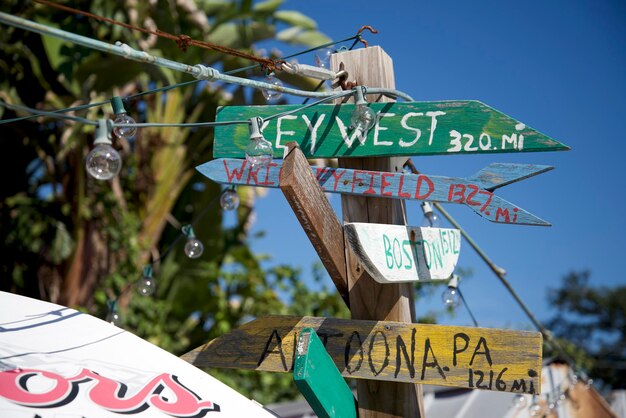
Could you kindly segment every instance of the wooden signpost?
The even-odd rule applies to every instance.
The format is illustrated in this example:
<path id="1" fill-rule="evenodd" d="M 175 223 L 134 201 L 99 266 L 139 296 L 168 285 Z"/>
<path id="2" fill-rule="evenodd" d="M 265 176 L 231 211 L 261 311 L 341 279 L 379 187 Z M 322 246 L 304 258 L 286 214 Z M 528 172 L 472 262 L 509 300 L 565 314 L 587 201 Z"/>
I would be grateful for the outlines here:
<path id="1" fill-rule="evenodd" d="M 423 228 L 393 225 L 362 223 L 349 223 L 344 226 L 347 240 L 356 254 L 360 257 L 364 267 L 375 280 L 381 283 L 424 281 L 450 278 L 456 265 L 459 256 L 461 239 L 459 230 L 427 227 Z"/>
<path id="2" fill-rule="evenodd" d="M 405 103 L 373 103 L 369 105 L 378 115 L 376 125 L 365 134 L 350 129 L 350 120 L 355 104 L 320 105 L 289 115 L 266 121 L 263 126 L 263 134 L 272 143 L 276 157 L 284 156 L 286 142 L 295 140 L 308 158 L 420 155 L 445 154 L 501 153 L 569 150 L 567 146 L 480 102 L 470 101 L 413 102 Z M 249 140 L 249 131 L 246 125 L 229 125 L 215 127 L 214 157 L 244 158 L 244 152 Z M 263 118 L 301 107 L 297 105 L 277 105 L 273 106 L 236 106 L 219 108 L 216 121 L 244 120 L 259 116 Z"/>
<path id="3" fill-rule="evenodd" d="M 319 414 L 328 409 L 322 393 L 335 372 L 321 353 L 327 353 L 343 376 L 357 378 L 358 415 L 362 418 L 424 417 L 421 383 L 530 394 L 540 393 L 541 333 L 415 324 L 415 307 L 411 281 L 449 278 L 458 258 L 460 239 L 458 230 L 405 227 L 404 199 L 465 204 L 482 217 L 501 224 L 550 225 L 545 221 L 492 193 L 495 189 L 553 169 L 548 166 L 513 164 L 490 164 L 469 179 L 401 173 L 407 155 L 498 153 L 566 150 L 570 148 L 477 101 L 391 103 L 382 95 L 368 105 L 377 112 L 376 124 L 367 132 L 354 131 L 348 124 L 355 105 L 344 103 L 320 105 L 265 121 L 261 130 L 273 145 L 275 156 L 285 158 L 284 165 L 273 160 L 267 167 L 251 167 L 243 160 L 250 136 L 245 125 L 218 126 L 215 130 L 214 157 L 224 157 L 196 167 L 203 174 L 217 183 L 266 187 L 280 187 L 351 312 L 352 320 L 306 317 L 273 317 L 258 319 L 183 356 L 188 361 L 200 367 L 224 367 L 286 372 L 294 369 L 303 376 L 301 388 Z M 356 85 L 395 88 L 391 58 L 378 46 L 331 55 L 331 69 L 344 69 Z M 217 121 L 261 118 L 299 108 L 295 106 L 224 107 L 218 110 Z M 344 228 L 326 199 L 325 192 L 341 193 Z M 338 157 L 338 168 L 310 167 L 305 158 Z M 327 350 L 312 349 L 317 332 Z M 326 370 L 321 378 L 305 379 L 308 372 Z"/>
<path id="4" fill-rule="evenodd" d="M 311 167 L 316 176 L 323 191 L 367 197 L 379 197 L 401 199 L 409 199 L 464 204 L 481 216 L 493 222 L 510 224 L 550 226 L 548 222 L 493 194 L 492 190 L 552 170 L 552 166 L 519 164 L 492 163 L 468 179 L 449 177 L 349 169 L 345 168 Z M 280 187 L 279 177 L 282 166 L 281 162 L 273 162 L 264 168 L 250 166 L 245 159 L 216 159 L 200 165 L 195 169 L 217 183 L 266 187 Z"/>
<path id="5" fill-rule="evenodd" d="M 314 329 L 310 328 L 303 328 L 298 337 L 293 374 L 296 385 L 319 418 L 357 418 L 357 413 L 354 396 L 352 392 L 332 360 Z"/>
<path id="6" fill-rule="evenodd" d="M 542 336 L 536 332 L 378 321 L 352 320 L 331 318 L 270 316 L 252 321 L 186 354 L 182 358 L 199 367 L 218 367 L 280 372 L 291 372 L 294 368 L 298 339 L 304 328 L 314 328 L 334 363 L 344 377 L 399 382 L 421 383 L 529 394 L 540 393 Z"/>

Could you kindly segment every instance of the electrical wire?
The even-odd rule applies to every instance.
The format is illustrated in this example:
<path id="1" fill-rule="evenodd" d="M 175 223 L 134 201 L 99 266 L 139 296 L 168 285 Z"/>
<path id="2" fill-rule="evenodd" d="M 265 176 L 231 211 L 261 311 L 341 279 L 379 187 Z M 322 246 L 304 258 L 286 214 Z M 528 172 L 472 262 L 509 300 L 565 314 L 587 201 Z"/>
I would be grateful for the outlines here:
<path id="1" fill-rule="evenodd" d="M 167 256 L 186 235 L 184 233 L 181 228 L 177 236 L 162 252 L 161 250 L 159 257 L 146 264 L 153 267 Z M 193 219 L 189 225 L 193 226 L 199 222 L 220 199 L 221 197 L 228 189 L 224 189 L 208 203 L 202 211 Z M 119 293 L 113 300 L 115 303 L 125 294 L 139 283 L 143 277 L 143 275 L 138 278 L 126 284 Z"/>
<path id="2" fill-rule="evenodd" d="M 493 272 L 529 319 L 542 335 L 545 342 L 558 352 L 563 358 L 567 362 L 573 367 L 578 368 L 577 364 L 572 357 L 567 354 L 559 343 L 554 338 L 552 334 L 548 329 L 544 327 L 522 300 L 505 277 L 506 271 L 502 268 L 496 265 L 451 215 L 438 202 L 433 202 L 433 206 L 456 228 L 470 245 Z M 413 174 L 420 174 L 410 158 L 405 164 Z"/>
<path id="3" fill-rule="evenodd" d="M 30 117 L 38 117 L 45 116 L 54 118 L 58 119 L 69 120 L 89 125 L 97 126 L 99 124 L 97 122 L 85 118 L 74 116 L 66 115 L 62 114 L 57 111 L 44 111 L 20 105 L 10 104 L 4 101 L 0 101 L 0 106 L 13 110 L 28 112 L 34 114 Z"/>
<path id="4" fill-rule="evenodd" d="M 336 41 L 330 42 L 285 56 L 281 59 L 284 60 L 306 54 L 318 50 L 326 48 L 346 42 L 354 40 L 353 44 L 349 49 L 351 50 L 362 38 L 360 33 L 356 35 Z M 204 80 L 192 80 L 145 91 L 126 96 L 122 99 L 126 101 L 149 95 L 167 91 L 178 88 L 199 83 Z M 106 105 L 111 102 L 110 101 L 102 101 L 51 111 L 54 113 L 62 113 L 85 110 L 94 107 Z M 224 72 L 225 75 L 232 75 L 261 67 L 260 63 L 243 67 Z M 40 115 L 32 115 L 2 120 L 0 120 L 0 125 L 35 118 Z M 323 81 L 312 91 L 317 91 L 323 85 Z"/>
<path id="5" fill-rule="evenodd" d="M 136 26 L 105 17 L 81 10 L 73 8 L 46 0 L 33 0 L 34 2 L 68 12 L 119 26 L 135 31 L 168 39 L 176 42 L 179 48 L 184 52 L 187 50 L 188 46 L 194 46 L 209 49 L 229 55 L 257 62 L 264 67 L 271 69 L 277 69 L 280 65 L 276 60 L 260 57 L 250 54 L 228 47 L 205 41 L 201 41 L 193 39 L 186 35 L 175 35 L 159 30 L 153 30 Z"/>
<path id="6" fill-rule="evenodd" d="M 270 120 L 290 115 L 301 111 L 314 106 L 337 99 L 343 97 L 354 94 L 352 91 L 342 91 L 344 92 L 337 93 L 327 97 L 303 106 L 299 106 L 299 107 L 292 110 L 279 113 L 264 118 L 264 120 Z"/>
<path id="7" fill-rule="evenodd" d="M 457 291 L 462 302 L 464 306 L 468 312 L 472 320 L 475 327 L 479 327 L 479 325 L 475 317 L 462 293 L 459 287 L 457 285 L 456 291 Z"/>
<path id="8" fill-rule="evenodd" d="M 129 128 L 134 127 L 142 128 L 149 127 L 184 127 L 188 128 L 201 127 L 210 127 L 231 125 L 238 124 L 248 124 L 248 120 L 235 120 L 231 121 L 224 121 L 202 122 L 180 123 L 112 123 L 112 128 L 121 127 Z M 70 120 L 89 125 L 97 126 L 99 122 L 80 117 L 65 115 L 57 111 L 44 111 L 24 106 L 10 104 L 0 100 L 0 107 L 5 107 L 11 109 L 32 113 L 34 117 L 45 116 L 53 118 Z M 329 95 L 321 99 L 311 103 L 288 111 L 276 113 L 265 118 L 265 120 L 269 120 L 293 114 L 314 106 L 343 97 L 355 94 L 351 89 L 337 93 L 329 93 Z M 366 94 L 379 94 L 388 95 L 394 97 L 411 97 L 404 93 L 393 89 L 377 88 L 366 88 Z"/>

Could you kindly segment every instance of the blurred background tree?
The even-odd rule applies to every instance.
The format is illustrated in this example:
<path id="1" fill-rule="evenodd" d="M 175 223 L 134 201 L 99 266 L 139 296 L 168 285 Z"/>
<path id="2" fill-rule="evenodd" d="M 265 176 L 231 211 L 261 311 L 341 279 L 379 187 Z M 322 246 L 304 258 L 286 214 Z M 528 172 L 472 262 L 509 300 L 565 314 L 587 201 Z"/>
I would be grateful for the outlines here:
<path id="1" fill-rule="evenodd" d="M 252 188 L 238 188 L 241 201 L 233 227 L 223 227 L 221 205 L 212 204 L 222 189 L 196 173 L 193 167 L 212 158 L 213 129 L 155 128 L 140 129 L 134 139 L 113 141 L 123 158 L 122 174 L 107 183 L 88 177 L 83 162 L 92 145 L 94 128 L 67 121 L 38 118 L 0 125 L 0 172 L 2 176 L 0 210 L 0 289 L 74 307 L 104 318 L 107 299 L 119 296 L 123 327 L 175 354 L 181 354 L 257 316 L 272 314 L 347 316 L 347 310 L 319 267 L 312 272 L 315 290 L 305 285 L 300 271 L 289 266 L 263 268 L 264 256 L 252 254 L 249 245 L 254 203 L 259 192 Z M 189 76 L 5 26 L 0 32 L 0 100 L 42 109 L 55 109 L 126 96 L 188 80 Z M 329 42 L 311 19 L 295 11 L 280 9 L 283 1 L 155 0 L 99 0 L 64 2 L 72 7 L 139 26 L 204 40 L 257 55 L 279 57 L 280 51 L 265 52 L 258 45 L 264 41 L 277 40 L 306 48 Z M 249 61 L 194 47 L 182 52 L 173 41 L 146 35 L 27 1 L 11 0 L 0 5 L 2 11 L 110 43 L 120 41 L 158 56 L 189 63 L 202 63 L 227 71 L 250 65 Z M 142 96 L 126 102 L 127 111 L 139 122 L 180 122 L 213 121 L 217 106 L 265 104 L 260 91 L 236 86 L 202 82 L 158 94 Z M 294 397 L 297 392 L 288 375 L 211 370 L 212 374 L 263 403 Z M 206 247 L 200 259 L 190 261 L 182 252 L 183 240 L 168 254 L 160 253 L 180 235 L 179 228 L 204 211 L 205 215 L 193 229 Z M 141 297 L 128 286 L 141 278 L 142 266 L 155 260 L 156 291 L 152 297 Z M 112 108 L 107 105 L 76 113 L 93 120 L 112 117 Z M 283 81 L 298 88 L 312 90 L 317 81 L 285 76 Z M 244 77 L 264 77 L 260 68 L 239 74 Z M 25 115 L 0 109 L 3 120 Z"/>
<path id="2" fill-rule="evenodd" d="M 595 287 L 590 284 L 591 273 L 587 271 L 574 271 L 564 276 L 560 287 L 552 289 L 548 295 L 548 301 L 558 312 L 547 325 L 561 341 L 565 350 L 580 366 L 587 370 L 589 375 L 606 390 L 611 389 L 626 389 L 626 311 L 626 286 L 606 287 Z"/>

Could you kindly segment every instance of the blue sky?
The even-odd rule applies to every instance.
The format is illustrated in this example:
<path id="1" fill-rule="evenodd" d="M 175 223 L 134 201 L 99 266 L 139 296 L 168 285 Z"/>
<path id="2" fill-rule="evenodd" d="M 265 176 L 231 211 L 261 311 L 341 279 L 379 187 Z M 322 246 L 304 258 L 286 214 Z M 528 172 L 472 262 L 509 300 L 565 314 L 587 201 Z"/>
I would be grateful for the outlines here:
<path id="1" fill-rule="evenodd" d="M 590 269 L 592 285 L 622 286 L 626 279 L 621 262 L 622 252 L 626 247 L 626 206 L 623 167 L 626 150 L 626 69 L 626 3 L 615 1 L 534 1 L 514 2 L 492 1 L 473 2 L 440 0 L 379 2 L 349 1 L 286 2 L 284 9 L 296 9 L 317 20 L 320 30 L 335 40 L 351 36 L 361 25 L 371 25 L 381 33 L 366 36 L 372 45 L 379 45 L 394 59 L 396 86 L 420 101 L 464 99 L 477 99 L 572 147 L 569 152 L 413 157 L 418 169 L 426 174 L 467 177 L 491 162 L 511 162 L 553 165 L 555 170 L 497 190 L 497 194 L 552 223 L 552 228 L 491 224 L 462 205 L 445 206 L 500 267 L 506 268 L 510 282 L 538 318 L 545 320 L 553 313 L 545 300 L 548 287 L 559 286 L 562 276 L 572 270 Z M 307 269 L 318 257 L 280 191 L 272 189 L 266 198 L 258 200 L 256 230 L 265 230 L 267 235 L 253 243 L 254 250 L 271 254 L 275 263 L 288 263 Z M 461 287 L 481 326 L 531 328 L 527 319 L 491 272 L 466 243 L 462 244 L 459 266 L 473 269 L 473 275 L 463 281 Z M 442 309 L 439 288 L 434 295 L 417 303 L 418 314 Z M 440 323 L 469 325 L 472 321 L 461 307 L 454 317 L 440 316 Z M 407 203 L 409 225 L 419 226 L 423 219 L 418 203 Z M 339 196 L 330 200 L 339 211 Z"/>

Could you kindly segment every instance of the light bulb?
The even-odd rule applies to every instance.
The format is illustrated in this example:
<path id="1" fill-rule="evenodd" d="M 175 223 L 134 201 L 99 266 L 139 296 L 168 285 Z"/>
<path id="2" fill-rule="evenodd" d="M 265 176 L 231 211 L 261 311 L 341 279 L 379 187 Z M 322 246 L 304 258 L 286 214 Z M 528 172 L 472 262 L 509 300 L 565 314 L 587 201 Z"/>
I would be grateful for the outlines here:
<path id="1" fill-rule="evenodd" d="M 116 96 L 111 99 L 111 102 L 115 116 L 114 121 L 112 121 L 116 124 L 136 124 L 135 120 L 128 115 L 119 96 Z M 137 129 L 136 127 L 132 127 L 116 126 L 113 131 L 117 137 L 122 138 L 130 139 L 136 135 Z"/>
<path id="2" fill-rule="evenodd" d="M 434 212 L 431 204 L 425 201 L 421 203 L 421 206 L 424 216 L 422 223 L 422 227 L 434 227 L 436 228 L 440 226 L 440 222 L 438 216 Z"/>
<path id="3" fill-rule="evenodd" d="M 113 131 L 117 137 L 122 138 L 130 139 L 134 137 L 137 131 L 137 127 L 132 127 L 116 126 Z M 129 116 L 125 113 L 121 113 L 116 115 L 114 122 L 116 124 L 136 124 L 135 120 Z"/>
<path id="4" fill-rule="evenodd" d="M 187 256 L 192 259 L 196 259 L 202 255 L 204 247 L 201 241 L 195 238 L 189 238 L 186 243 L 184 247 L 184 251 Z"/>
<path id="5" fill-rule="evenodd" d="M 225 210 L 230 211 L 237 209 L 239 205 L 240 201 L 239 197 L 237 193 L 234 189 L 226 189 L 222 194 L 220 198 L 220 203 L 221 207 Z"/>
<path id="6" fill-rule="evenodd" d="M 263 122 L 261 118 L 257 117 L 249 119 L 250 140 L 245 151 L 246 159 L 250 165 L 250 166 L 255 167 L 259 166 L 263 167 L 268 165 L 273 160 L 273 151 L 271 143 L 264 138 L 261 132 L 261 127 Z"/>
<path id="7" fill-rule="evenodd" d="M 442 294 L 442 300 L 446 306 L 446 307 L 453 308 L 460 304 L 460 298 L 458 290 L 456 288 L 448 286 L 446 290 Z"/>
<path id="8" fill-rule="evenodd" d="M 424 215 L 423 221 L 422 224 L 423 227 L 432 227 L 436 228 L 440 226 L 440 222 L 438 217 L 434 212 L 430 212 L 430 213 Z"/>
<path id="9" fill-rule="evenodd" d="M 105 318 L 106 322 L 108 322 L 116 326 L 120 326 L 121 322 L 121 316 L 116 312 L 109 312 Z"/>
<path id="10" fill-rule="evenodd" d="M 89 175 L 99 180 L 109 180 L 118 175 L 121 169 L 122 163 L 120 154 L 112 147 L 112 143 L 110 139 L 110 127 L 105 119 L 99 119 L 94 142 L 95 147 L 87 156 L 85 162 L 86 169 Z"/>
<path id="11" fill-rule="evenodd" d="M 333 49 L 329 48 L 324 48 L 317 51 L 316 51 L 314 59 L 315 63 L 318 67 L 324 68 L 328 68 L 330 60 L 330 56 L 335 52 Z"/>
<path id="12" fill-rule="evenodd" d="M 374 125 L 376 121 L 376 113 L 370 108 L 364 104 L 358 104 L 352 114 L 351 119 L 351 127 L 356 130 L 363 132 L 369 131 Z"/>
<path id="13" fill-rule="evenodd" d="M 270 142 L 261 136 L 260 138 L 251 138 L 247 147 L 245 151 L 246 159 L 250 165 L 254 167 L 259 166 L 263 167 L 270 163 L 273 158 L 273 150 Z"/>
<path id="14" fill-rule="evenodd" d="M 537 403 L 534 404 L 529 407 L 529 415 L 532 417 L 544 416 L 544 410 L 543 406 Z"/>
<path id="15" fill-rule="evenodd" d="M 200 257 L 204 251 L 204 247 L 201 241 L 196 238 L 192 225 L 184 225 L 181 229 L 187 238 L 187 241 L 184 247 L 184 251 L 188 258 L 194 259 Z"/>
<path id="16" fill-rule="evenodd" d="M 525 396 L 521 394 L 518 394 L 514 396 L 513 401 L 513 405 L 514 407 L 519 409 L 524 408 L 527 404 L 527 400 Z"/>
<path id="17" fill-rule="evenodd" d="M 143 277 L 137 287 L 139 293 L 143 296 L 149 296 L 153 294 L 156 288 L 156 284 L 153 278 L 149 277 Z"/>
<path id="18" fill-rule="evenodd" d="M 108 312 L 106 318 L 105 316 L 105 321 L 110 323 L 118 327 L 121 323 L 121 317 L 118 312 L 118 308 L 117 303 L 115 300 L 108 300 L 107 303 Z"/>
<path id="19" fill-rule="evenodd" d="M 362 132 L 366 132 L 374 126 L 377 118 L 376 114 L 372 109 L 368 107 L 365 98 L 366 88 L 362 86 L 358 86 L 353 89 L 355 96 L 355 108 L 351 116 L 351 128 Z"/>
<path id="20" fill-rule="evenodd" d="M 86 156 L 86 171 L 94 178 L 100 180 L 109 180 L 118 175 L 121 169 L 122 163 L 120 154 L 110 145 L 101 143 L 96 145 L 94 149 Z"/>
<path id="21" fill-rule="evenodd" d="M 152 275 L 152 265 L 145 265 L 143 272 L 143 276 L 140 282 L 138 283 L 137 288 L 138 292 L 143 296 L 149 296 L 153 294 L 156 289 L 156 283 Z"/>
<path id="22" fill-rule="evenodd" d="M 266 100 L 271 101 L 279 100 L 282 96 L 282 92 L 275 90 L 266 89 L 262 89 L 262 93 Z M 274 86 L 282 87 L 283 85 L 282 81 L 276 77 L 272 73 L 266 76 L 264 81 L 269 84 L 276 85 Z"/>

